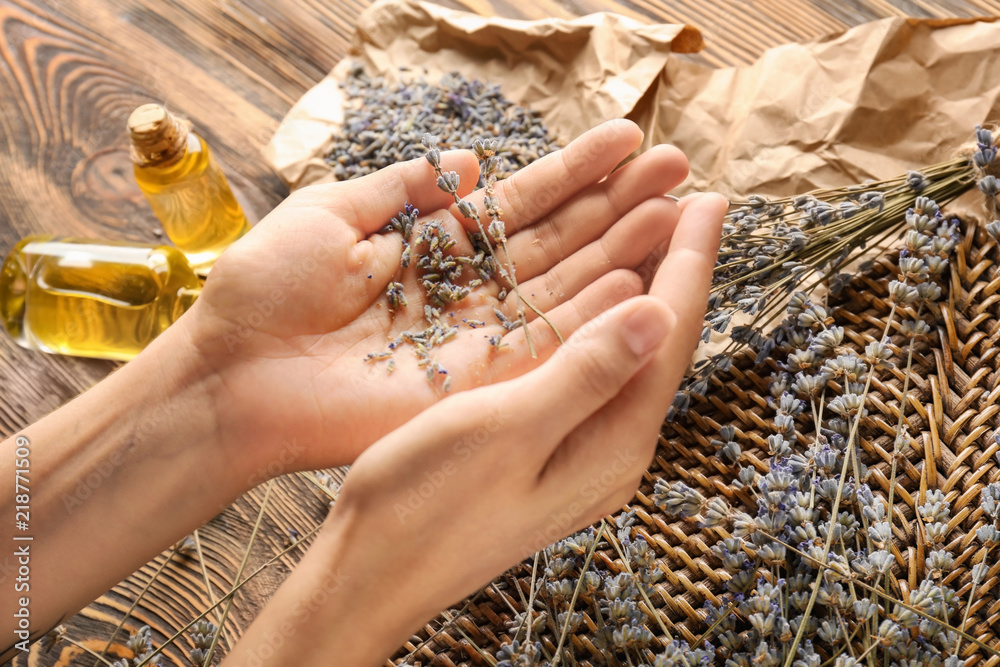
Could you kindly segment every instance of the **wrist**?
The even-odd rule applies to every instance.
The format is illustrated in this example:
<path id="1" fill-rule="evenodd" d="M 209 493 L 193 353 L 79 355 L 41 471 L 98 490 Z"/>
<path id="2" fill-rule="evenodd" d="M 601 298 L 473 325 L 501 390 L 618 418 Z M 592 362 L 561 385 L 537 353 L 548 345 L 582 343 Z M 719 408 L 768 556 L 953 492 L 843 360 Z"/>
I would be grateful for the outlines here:
<path id="1" fill-rule="evenodd" d="M 77 611 L 161 551 L 182 538 L 230 504 L 241 493 L 246 477 L 234 476 L 216 444 L 218 425 L 207 396 L 211 381 L 185 343 L 182 332 L 169 329 L 136 358 L 75 399 L 19 433 L 31 442 L 31 478 L 45 481 L 31 487 L 32 574 L 46 585 L 32 596 L 33 620 L 37 628 L 48 627 Z M 12 454 L 0 460 L 4 479 L 14 480 Z M 13 491 L 0 498 L 0 506 L 13 517 Z M 4 444 L 13 451 L 13 437 Z"/>
<path id="2" fill-rule="evenodd" d="M 192 336 L 197 301 L 190 312 L 152 342 L 150 346 L 118 372 L 130 371 L 136 375 L 155 374 L 161 384 L 162 394 L 171 406 L 160 408 L 167 426 L 187 435 L 182 443 L 177 439 L 178 453 L 187 457 L 196 456 L 205 462 L 198 471 L 198 477 L 223 489 L 226 497 L 236 498 L 266 480 L 257 478 L 254 472 L 260 467 L 258 457 L 251 455 L 258 449 L 235 442 L 235 420 L 226 412 L 227 396 L 223 375 L 225 360 L 216 355 L 208 355 Z"/>
<path id="3" fill-rule="evenodd" d="M 344 506 L 337 505 L 305 556 L 227 658 L 223 667 L 236 667 L 253 664 L 262 667 L 277 667 L 290 664 L 325 664 L 334 655 L 338 664 L 366 667 L 380 665 L 424 623 L 438 612 L 423 603 L 427 596 L 426 582 L 416 582 L 413 554 L 408 552 L 406 558 L 398 557 L 400 552 L 374 548 L 375 543 L 357 512 Z M 279 649 L 272 643 L 277 630 L 285 640 Z"/>

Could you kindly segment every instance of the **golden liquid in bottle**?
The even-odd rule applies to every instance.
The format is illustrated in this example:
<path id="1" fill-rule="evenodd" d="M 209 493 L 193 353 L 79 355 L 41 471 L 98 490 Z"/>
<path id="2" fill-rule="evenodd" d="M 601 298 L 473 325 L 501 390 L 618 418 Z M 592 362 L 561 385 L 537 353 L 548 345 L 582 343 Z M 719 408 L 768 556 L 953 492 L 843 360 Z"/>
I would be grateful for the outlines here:
<path id="1" fill-rule="evenodd" d="M 122 360 L 131 359 L 189 308 L 201 287 L 199 281 L 182 252 L 166 246 L 137 246 L 114 242 L 40 236 L 26 238 L 11 250 L 0 272 L 0 317 L 5 328 L 16 342 L 26 348 L 69 355 Z"/>
<path id="2" fill-rule="evenodd" d="M 223 250 L 249 230 L 248 221 L 205 142 L 193 132 L 188 132 L 184 152 L 180 159 L 161 165 L 133 165 L 136 180 L 171 241 L 186 254 L 191 264 L 196 268 L 209 267 Z"/>

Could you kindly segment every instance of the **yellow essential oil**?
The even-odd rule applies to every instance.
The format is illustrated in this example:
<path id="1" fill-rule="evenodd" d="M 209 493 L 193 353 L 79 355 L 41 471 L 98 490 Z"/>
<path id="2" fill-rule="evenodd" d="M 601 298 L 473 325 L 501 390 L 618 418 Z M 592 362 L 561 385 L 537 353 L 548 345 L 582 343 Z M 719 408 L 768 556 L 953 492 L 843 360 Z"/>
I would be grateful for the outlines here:
<path id="1" fill-rule="evenodd" d="M 131 359 L 189 308 L 200 290 L 200 282 L 183 253 L 172 247 L 46 236 L 31 236 L 18 243 L 8 255 L 0 271 L 0 316 L 9 335 L 22 347 L 53 353 L 121 360 Z"/>
<path id="2" fill-rule="evenodd" d="M 127 120 L 136 181 L 172 243 L 187 255 L 189 262 L 197 269 L 208 269 L 222 251 L 249 230 L 249 224 L 226 179 L 203 139 L 189 129 L 186 123 L 174 117 L 162 105 L 148 104 L 136 108 Z"/>

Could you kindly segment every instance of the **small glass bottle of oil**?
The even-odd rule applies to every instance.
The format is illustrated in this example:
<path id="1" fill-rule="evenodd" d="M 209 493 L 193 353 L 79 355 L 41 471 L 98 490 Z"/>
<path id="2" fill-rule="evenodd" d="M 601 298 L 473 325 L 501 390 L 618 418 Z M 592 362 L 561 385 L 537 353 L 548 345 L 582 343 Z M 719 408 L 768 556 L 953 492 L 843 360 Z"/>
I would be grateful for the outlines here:
<path id="1" fill-rule="evenodd" d="M 200 281 L 182 252 L 169 246 L 137 245 L 115 242 L 38 235 L 25 238 L 11 250 L 0 270 L 0 320 L 15 342 L 26 348 L 60 354 L 121 360 L 131 359 L 189 308 L 200 291 Z"/>
<path id="2" fill-rule="evenodd" d="M 173 116 L 160 104 L 146 104 L 135 109 L 127 120 L 136 181 L 162 225 L 167 236 L 186 256 L 196 270 L 207 270 L 224 249 L 249 230 L 249 224 L 226 179 L 203 139 L 190 130 L 187 123 Z"/>

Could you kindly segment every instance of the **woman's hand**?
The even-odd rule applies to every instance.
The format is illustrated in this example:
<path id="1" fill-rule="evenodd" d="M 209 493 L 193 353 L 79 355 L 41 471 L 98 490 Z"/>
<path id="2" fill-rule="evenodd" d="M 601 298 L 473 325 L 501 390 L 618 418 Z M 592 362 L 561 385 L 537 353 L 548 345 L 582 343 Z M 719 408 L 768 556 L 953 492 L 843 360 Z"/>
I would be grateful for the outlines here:
<path id="1" fill-rule="evenodd" d="M 389 342 L 401 332 L 428 328 L 416 262 L 420 247 L 413 242 L 411 267 L 401 269 L 402 235 L 379 233 L 407 201 L 421 210 L 422 220 L 439 219 L 456 242 L 450 253 L 473 254 L 463 229 L 474 231 L 477 225 L 458 214 L 449 195 L 437 189 L 431 164 L 420 158 L 354 181 L 306 188 L 292 196 L 219 258 L 197 303 L 181 321 L 214 380 L 214 401 L 221 437 L 234 461 L 270 462 L 281 441 L 292 443 L 301 454 L 282 471 L 328 467 L 352 462 L 367 446 L 445 396 L 442 373 L 429 383 L 410 345 L 403 344 L 392 356 L 396 369 L 390 377 L 387 361 L 365 362 L 366 355 L 385 351 Z M 610 121 L 498 184 L 495 191 L 505 215 L 508 243 L 522 294 L 548 315 L 564 337 L 604 310 L 643 291 L 643 282 L 635 271 L 668 236 L 675 221 L 675 205 L 660 196 L 684 179 L 688 167 L 682 153 L 669 146 L 654 148 L 613 174 L 609 173 L 641 143 L 641 132 L 630 121 Z M 445 326 L 459 325 L 456 337 L 430 353 L 447 372 L 451 393 L 512 378 L 536 366 L 553 352 L 558 342 L 546 324 L 536 319 L 528 328 L 539 356 L 531 358 L 523 331 L 503 329 L 493 308 L 516 320 L 517 308 L 513 294 L 499 300 L 501 286 L 492 280 L 441 312 Z M 465 196 L 479 176 L 473 153 L 456 151 L 442 155 L 443 169 L 458 172 Z M 408 305 L 391 313 L 385 294 L 389 281 L 403 282 Z M 490 344 L 490 336 L 504 337 L 500 351 Z M 480 320 L 487 325 L 473 330 L 463 320 Z M 467 196 L 483 211 L 481 192 Z"/>
<path id="2" fill-rule="evenodd" d="M 617 509 L 630 500 L 655 451 L 658 430 L 699 338 L 726 202 L 718 195 L 698 195 L 681 201 L 681 218 L 673 232 L 666 258 L 654 279 L 650 295 L 632 298 L 601 315 L 579 331 L 543 365 L 519 378 L 446 398 L 374 444 L 354 463 L 328 522 L 307 555 L 226 660 L 229 665 L 249 664 L 251 657 L 264 665 L 323 664 L 333 656 L 337 665 L 380 665 L 421 623 L 539 549 Z M 274 645 L 274 629 L 280 628 L 281 646 Z"/>

